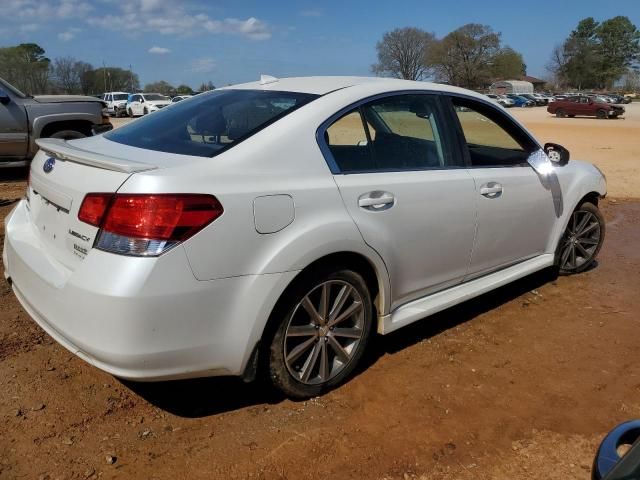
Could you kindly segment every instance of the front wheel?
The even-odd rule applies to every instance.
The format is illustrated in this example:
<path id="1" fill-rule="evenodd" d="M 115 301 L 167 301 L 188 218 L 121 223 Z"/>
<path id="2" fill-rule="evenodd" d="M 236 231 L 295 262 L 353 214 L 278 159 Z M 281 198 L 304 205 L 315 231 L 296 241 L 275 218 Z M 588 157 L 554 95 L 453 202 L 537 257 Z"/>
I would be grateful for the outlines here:
<path id="1" fill-rule="evenodd" d="M 557 109 L 556 112 L 556 117 L 561 118 L 565 118 L 567 114 L 566 113 L 563 109 Z"/>
<path id="2" fill-rule="evenodd" d="M 592 265 L 602 246 L 605 235 L 605 220 L 597 206 L 589 202 L 584 202 L 574 211 L 570 218 L 566 229 L 560 241 L 557 253 L 557 261 L 561 274 L 568 274 L 579 273 L 587 269 Z"/>
<path id="3" fill-rule="evenodd" d="M 75 130 L 62 130 L 54 133 L 49 136 L 49 138 L 53 138 L 66 140 L 70 140 L 84 138 L 87 136 L 85 133 Z"/>
<path id="4" fill-rule="evenodd" d="M 607 112 L 607 111 L 603 109 L 599 109 L 596 113 L 597 118 L 601 119 L 605 119 L 608 117 Z"/>
<path id="5" fill-rule="evenodd" d="M 353 371 L 362 357 L 371 334 L 373 322 L 373 309 L 370 293 L 362 276 L 351 270 L 340 270 L 318 274 L 313 278 L 299 281 L 286 295 L 292 299 L 281 309 L 282 319 L 275 318 L 279 323 L 269 342 L 268 369 L 272 383 L 289 397 L 300 399 L 316 396 L 341 384 Z"/>

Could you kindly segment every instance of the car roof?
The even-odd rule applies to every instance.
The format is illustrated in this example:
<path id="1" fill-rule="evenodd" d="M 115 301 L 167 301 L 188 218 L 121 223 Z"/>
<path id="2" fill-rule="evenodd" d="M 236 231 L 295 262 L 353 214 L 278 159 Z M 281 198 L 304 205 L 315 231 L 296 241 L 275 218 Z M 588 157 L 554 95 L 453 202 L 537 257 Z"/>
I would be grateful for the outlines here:
<path id="1" fill-rule="evenodd" d="M 270 77 L 264 82 L 258 81 L 228 86 L 221 89 L 250 89 L 272 91 L 283 91 L 324 95 L 337 90 L 362 86 L 374 86 L 380 93 L 401 90 L 424 90 L 463 94 L 484 99 L 484 95 L 468 90 L 448 85 L 437 83 L 405 80 L 393 78 L 374 77 L 338 76 L 314 76 L 312 77 L 300 77 L 278 78 Z"/>

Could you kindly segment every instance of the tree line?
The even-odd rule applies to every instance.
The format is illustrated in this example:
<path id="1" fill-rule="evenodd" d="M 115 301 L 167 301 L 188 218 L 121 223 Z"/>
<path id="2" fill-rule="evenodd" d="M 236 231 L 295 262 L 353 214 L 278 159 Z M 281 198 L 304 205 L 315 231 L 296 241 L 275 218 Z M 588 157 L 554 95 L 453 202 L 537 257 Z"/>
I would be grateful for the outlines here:
<path id="1" fill-rule="evenodd" d="M 376 46 L 378 62 L 371 67 L 374 74 L 412 80 L 432 79 L 436 81 L 469 88 L 483 88 L 497 79 L 518 78 L 526 73 L 526 67 L 521 54 L 502 43 L 500 32 L 494 32 L 490 26 L 471 23 L 454 30 L 439 40 L 434 34 L 415 27 L 398 28 L 385 34 Z"/>
<path id="2" fill-rule="evenodd" d="M 89 63 L 70 57 L 59 57 L 52 60 L 47 57 L 43 48 L 33 42 L 15 46 L 0 48 L 0 76 L 26 94 L 73 94 L 94 95 L 110 91 L 143 92 L 151 92 L 169 95 L 192 94 L 193 90 L 190 86 L 183 84 L 175 87 L 166 81 L 153 82 L 141 87 L 138 75 L 131 70 L 117 67 L 95 67 Z M 200 84 L 198 91 L 205 91 L 215 89 L 211 81 Z"/>
<path id="3" fill-rule="evenodd" d="M 518 79 L 526 74 L 526 65 L 521 54 L 501 42 L 501 32 L 495 32 L 490 26 L 471 23 L 462 26 L 439 39 L 434 34 L 415 27 L 398 28 L 385 33 L 376 46 L 377 62 L 371 66 L 372 73 L 382 76 L 388 76 L 412 80 L 431 80 L 472 89 L 484 89 L 496 80 Z M 623 78 L 629 89 L 640 89 L 640 32 L 627 17 L 618 16 L 600 23 L 590 17 L 580 21 L 577 27 L 562 44 L 555 48 L 548 69 L 552 74 L 550 82 L 560 87 L 584 89 L 610 89 Z"/>

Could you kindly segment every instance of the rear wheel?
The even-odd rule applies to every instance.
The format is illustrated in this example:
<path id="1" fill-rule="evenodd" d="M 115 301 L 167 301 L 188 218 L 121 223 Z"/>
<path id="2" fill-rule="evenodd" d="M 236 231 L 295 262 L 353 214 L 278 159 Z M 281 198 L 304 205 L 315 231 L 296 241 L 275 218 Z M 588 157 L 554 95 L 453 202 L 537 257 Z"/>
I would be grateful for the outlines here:
<path id="1" fill-rule="evenodd" d="M 131 118 L 133 117 L 133 113 L 132 113 L 131 109 L 127 109 L 127 113 L 128 117 L 132 117 Z"/>
<path id="2" fill-rule="evenodd" d="M 608 115 L 607 116 L 607 111 L 603 109 L 598 109 L 596 113 L 597 118 L 602 119 L 606 119 Z"/>
<path id="3" fill-rule="evenodd" d="M 582 272 L 591 266 L 599 252 L 605 237 L 605 221 L 597 206 L 589 202 L 584 202 L 575 210 L 570 218 L 566 229 L 560 241 L 557 253 L 557 261 L 561 274 L 569 274 Z"/>
<path id="4" fill-rule="evenodd" d="M 556 110 L 556 117 L 561 118 L 566 118 L 567 115 L 564 109 L 559 108 L 559 109 Z"/>
<path id="5" fill-rule="evenodd" d="M 147 108 L 145 107 L 143 111 L 143 115 L 147 115 L 149 113 Z"/>
<path id="6" fill-rule="evenodd" d="M 292 299 L 276 315 L 275 321 L 279 321 L 269 341 L 268 368 L 272 383 L 289 397 L 301 399 L 316 396 L 341 384 L 353 371 L 362 357 L 372 331 L 373 311 L 371 297 L 363 277 L 353 270 L 340 270 L 331 272 L 326 271 L 297 283 L 286 295 Z"/>

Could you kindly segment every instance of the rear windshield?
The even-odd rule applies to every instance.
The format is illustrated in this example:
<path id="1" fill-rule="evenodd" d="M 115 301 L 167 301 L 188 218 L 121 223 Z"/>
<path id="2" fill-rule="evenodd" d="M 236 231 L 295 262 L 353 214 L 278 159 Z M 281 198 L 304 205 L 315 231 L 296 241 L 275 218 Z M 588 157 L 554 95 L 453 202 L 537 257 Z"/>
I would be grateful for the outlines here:
<path id="1" fill-rule="evenodd" d="M 211 157 L 249 137 L 256 132 L 316 98 L 317 95 L 289 92 L 250 90 L 218 90 L 195 97 L 188 102 L 178 102 L 170 107 L 141 118 L 103 135 L 110 140 L 135 147 L 164 152 L 196 156 Z"/>
<path id="2" fill-rule="evenodd" d="M 144 98 L 149 101 L 168 101 L 169 99 L 170 98 L 159 94 L 143 94 Z"/>
<path id="3" fill-rule="evenodd" d="M 127 100 L 128 96 L 128 94 L 114 94 L 113 97 L 114 100 Z"/>

